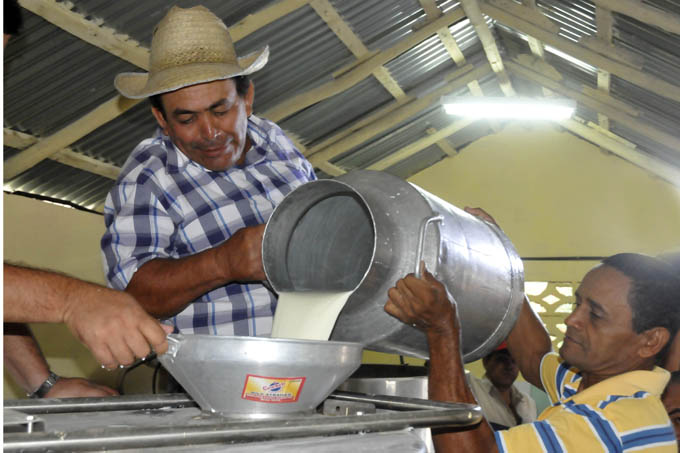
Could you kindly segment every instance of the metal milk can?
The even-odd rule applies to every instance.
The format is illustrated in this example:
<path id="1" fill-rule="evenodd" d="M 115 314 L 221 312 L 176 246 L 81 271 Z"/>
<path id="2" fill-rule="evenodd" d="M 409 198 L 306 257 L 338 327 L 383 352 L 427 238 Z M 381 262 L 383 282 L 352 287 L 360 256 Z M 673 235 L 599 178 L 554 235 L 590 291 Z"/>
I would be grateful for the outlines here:
<path id="1" fill-rule="evenodd" d="M 420 188 L 388 173 L 362 170 L 348 173 L 337 178 L 310 182 L 291 192 L 274 211 L 267 224 L 263 239 L 263 263 L 267 279 L 275 291 L 354 291 L 341 312 L 330 340 L 362 343 L 368 349 L 423 358 L 429 357 L 425 333 L 394 319 L 383 310 L 388 290 L 399 278 L 418 270 L 418 263 L 423 259 L 428 270 L 444 283 L 458 305 L 463 341 L 463 357 L 466 362 L 477 360 L 490 352 L 507 337 L 519 314 L 523 298 L 523 265 L 511 242 L 499 228 L 470 215 Z"/>

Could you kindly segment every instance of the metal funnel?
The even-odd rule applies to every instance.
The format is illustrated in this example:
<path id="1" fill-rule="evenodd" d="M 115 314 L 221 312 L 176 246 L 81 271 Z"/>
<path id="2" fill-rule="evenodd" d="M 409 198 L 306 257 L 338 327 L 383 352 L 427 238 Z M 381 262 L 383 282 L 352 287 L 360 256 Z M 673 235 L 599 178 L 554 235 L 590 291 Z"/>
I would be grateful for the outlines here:
<path id="1" fill-rule="evenodd" d="M 169 346 L 168 351 L 157 358 L 187 391 L 203 410 L 235 417 L 258 418 L 269 418 L 314 412 L 315 408 L 360 366 L 362 355 L 362 345 L 357 343 L 266 338 L 171 334 L 168 338 Z"/>

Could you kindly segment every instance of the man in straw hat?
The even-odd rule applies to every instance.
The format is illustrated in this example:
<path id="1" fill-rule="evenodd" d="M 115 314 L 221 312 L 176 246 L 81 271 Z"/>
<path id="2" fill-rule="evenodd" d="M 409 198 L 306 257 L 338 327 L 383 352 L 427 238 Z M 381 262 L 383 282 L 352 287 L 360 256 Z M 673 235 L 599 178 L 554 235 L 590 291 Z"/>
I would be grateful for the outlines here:
<path id="1" fill-rule="evenodd" d="M 437 452 L 459 451 L 484 453 L 497 452 L 678 452 L 675 433 L 660 398 L 670 377 L 670 373 L 658 366 L 678 328 L 678 316 L 675 304 L 680 287 L 670 267 L 659 259 L 635 253 L 621 253 L 607 258 L 587 273 L 576 291 L 573 311 L 564 321 L 567 327 L 559 355 L 551 351 L 551 341 L 543 325 L 525 299 L 517 321 L 507 339 L 507 344 L 525 379 L 548 393 L 552 405 L 543 411 L 537 421 L 494 432 L 485 421 L 469 430 L 438 430 L 433 439 Z M 450 299 L 446 287 L 425 270 L 420 279 L 411 274 L 400 280 L 389 291 L 385 310 L 402 321 L 424 330 L 427 336 L 430 356 L 429 396 L 432 400 L 474 403 L 474 398 L 463 376 L 464 371 L 461 354 L 461 328 L 454 299 Z M 493 223 L 488 214 L 478 208 L 465 210 Z"/>
<path id="2" fill-rule="evenodd" d="M 154 136 L 141 142 L 130 155 L 106 200 L 105 213 L 106 230 L 102 243 L 107 278 L 113 287 L 128 290 L 154 316 L 171 319 L 181 332 L 227 335 L 266 335 L 270 333 L 276 296 L 261 283 L 265 279 L 261 256 L 261 243 L 265 224 L 277 204 L 293 189 L 315 178 L 312 167 L 276 124 L 252 115 L 255 88 L 247 76 L 264 67 L 268 58 L 268 47 L 242 57 L 237 57 L 227 28 L 219 18 L 201 5 L 190 9 L 172 8 L 156 27 L 152 38 L 149 74 L 125 73 L 117 75 L 114 83 L 120 94 L 132 98 L 150 98 L 152 113 L 160 127 Z"/>

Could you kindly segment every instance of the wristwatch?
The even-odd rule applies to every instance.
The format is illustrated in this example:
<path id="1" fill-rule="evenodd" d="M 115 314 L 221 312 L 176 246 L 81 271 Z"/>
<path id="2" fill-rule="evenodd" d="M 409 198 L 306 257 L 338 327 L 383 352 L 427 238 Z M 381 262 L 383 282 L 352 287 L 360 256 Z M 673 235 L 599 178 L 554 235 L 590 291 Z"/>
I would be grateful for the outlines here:
<path id="1" fill-rule="evenodd" d="M 57 375 L 54 372 L 50 371 L 48 376 L 46 380 L 33 392 L 27 395 L 31 398 L 43 398 L 50 390 L 56 383 L 61 377 Z"/>

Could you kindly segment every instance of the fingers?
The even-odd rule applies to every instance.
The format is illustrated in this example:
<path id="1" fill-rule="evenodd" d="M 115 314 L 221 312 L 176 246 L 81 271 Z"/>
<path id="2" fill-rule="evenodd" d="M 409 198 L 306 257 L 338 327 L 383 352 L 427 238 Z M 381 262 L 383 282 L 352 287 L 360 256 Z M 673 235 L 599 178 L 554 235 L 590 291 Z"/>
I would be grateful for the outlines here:
<path id="1" fill-rule="evenodd" d="M 481 208 L 476 207 L 478 208 L 465 207 L 464 210 L 468 213 L 476 216 L 486 221 L 498 226 L 498 225 L 494 218 L 489 214 Z"/>
<path id="2" fill-rule="evenodd" d="M 142 326 L 142 333 L 145 339 L 145 344 L 148 352 L 143 356 L 137 356 L 139 357 L 143 357 L 149 354 L 149 347 L 158 354 L 162 354 L 166 352 L 168 347 L 167 338 L 167 334 L 172 333 L 174 327 L 161 324 L 156 319 L 149 319 L 149 321 Z"/>

